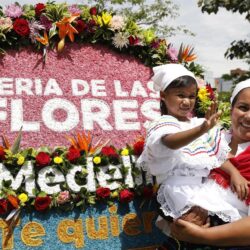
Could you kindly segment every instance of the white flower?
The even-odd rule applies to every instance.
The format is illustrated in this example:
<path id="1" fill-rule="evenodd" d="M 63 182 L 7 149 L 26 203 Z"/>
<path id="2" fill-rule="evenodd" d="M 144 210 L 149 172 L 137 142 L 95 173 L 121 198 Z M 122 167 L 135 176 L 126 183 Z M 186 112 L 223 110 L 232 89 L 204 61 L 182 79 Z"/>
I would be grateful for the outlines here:
<path id="1" fill-rule="evenodd" d="M 113 42 L 112 42 L 115 47 L 121 49 L 124 47 L 127 47 L 129 43 L 128 36 L 127 34 L 119 32 L 120 33 L 115 34 L 113 38 Z"/>
<path id="2" fill-rule="evenodd" d="M 0 17 L 0 31 L 5 31 L 7 32 L 13 28 L 11 27 L 13 27 L 11 18 L 7 17 L 6 18 L 2 17 Z"/>
<path id="3" fill-rule="evenodd" d="M 110 22 L 110 25 L 111 29 L 116 30 L 121 30 L 124 26 L 125 25 L 124 18 L 121 16 L 116 15 L 114 16 L 113 16 Z"/>

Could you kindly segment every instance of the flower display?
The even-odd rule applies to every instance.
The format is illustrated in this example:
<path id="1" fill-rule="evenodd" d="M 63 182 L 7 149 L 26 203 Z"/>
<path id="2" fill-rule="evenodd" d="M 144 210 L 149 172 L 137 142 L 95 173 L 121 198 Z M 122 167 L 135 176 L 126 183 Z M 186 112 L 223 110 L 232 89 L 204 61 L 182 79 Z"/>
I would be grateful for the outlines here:
<path id="1" fill-rule="evenodd" d="M 24 204 L 25 203 L 28 201 L 28 197 L 27 194 L 23 193 L 21 193 L 18 197 L 18 198 L 21 202 L 22 203 Z"/>
<path id="2" fill-rule="evenodd" d="M 120 194 L 119 198 L 120 202 L 124 203 L 128 203 L 132 201 L 134 198 L 134 193 L 127 189 L 125 189 L 121 191 Z"/>
<path id="3" fill-rule="evenodd" d="M 39 168 L 42 168 L 49 165 L 51 161 L 51 159 L 49 155 L 50 154 L 48 154 L 44 152 L 39 152 L 37 156 L 36 157 L 36 163 Z"/>
<path id="4" fill-rule="evenodd" d="M 99 187 L 96 191 L 97 196 L 104 199 L 109 197 L 111 193 L 109 188 L 101 187 Z"/>
<path id="5" fill-rule="evenodd" d="M 0 34 L 4 32 L 4 39 L 0 39 L 0 51 L 3 52 L 11 48 L 29 44 L 33 46 L 37 49 L 41 49 L 46 55 L 46 50 L 50 48 L 56 48 L 60 53 L 69 42 L 86 43 L 86 42 L 95 43 L 105 43 L 115 50 L 117 50 L 134 55 L 138 58 L 145 64 L 149 66 L 154 66 L 172 62 L 177 63 L 184 63 L 187 67 L 187 64 L 195 59 L 192 48 L 188 47 L 182 46 L 179 51 L 176 49 L 164 39 L 161 39 L 156 36 L 154 29 L 150 27 L 145 29 L 133 21 L 106 9 L 105 10 L 95 6 L 90 7 L 85 5 L 79 4 L 68 5 L 65 3 L 57 3 L 49 1 L 46 3 L 38 3 L 34 5 L 27 5 L 21 6 L 16 3 L 3 8 L 3 14 L 0 18 Z M 44 30 L 47 34 L 46 44 L 44 41 Z M 18 39 L 20 36 L 25 40 L 21 44 Z"/>
<path id="6" fill-rule="evenodd" d="M 43 197 L 36 197 L 35 199 L 34 206 L 37 211 L 42 212 L 48 209 L 50 205 L 52 200 L 51 197 L 47 196 Z"/>

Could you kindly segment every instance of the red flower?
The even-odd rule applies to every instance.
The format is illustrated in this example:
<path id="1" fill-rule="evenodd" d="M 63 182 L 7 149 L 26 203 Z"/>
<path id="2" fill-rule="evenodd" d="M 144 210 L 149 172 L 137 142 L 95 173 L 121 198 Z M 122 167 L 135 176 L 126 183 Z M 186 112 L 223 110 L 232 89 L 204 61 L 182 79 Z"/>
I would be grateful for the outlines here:
<path id="1" fill-rule="evenodd" d="M 109 146 L 104 146 L 106 147 L 103 147 L 101 151 L 102 155 L 109 157 L 112 157 L 117 158 L 118 156 L 118 155 L 113 147 Z"/>
<path id="2" fill-rule="evenodd" d="M 83 20 L 77 20 L 76 27 L 75 27 L 78 32 L 78 33 L 82 33 L 87 27 L 87 26 L 84 22 Z"/>
<path id="3" fill-rule="evenodd" d="M 128 190 L 129 189 L 125 189 L 121 191 L 119 195 L 120 201 L 120 202 L 127 203 L 128 203 L 134 199 L 134 193 Z"/>
<path id="4" fill-rule="evenodd" d="M 133 147 L 134 155 L 139 156 L 140 156 L 143 150 L 144 146 L 144 142 L 143 140 L 139 140 L 141 141 L 136 141 L 138 142 L 134 143 Z"/>
<path id="5" fill-rule="evenodd" d="M 0 215 L 6 214 L 8 210 L 8 201 L 5 199 L 0 199 Z"/>
<path id="6" fill-rule="evenodd" d="M 36 165 L 41 168 L 42 168 L 49 165 L 51 161 L 51 159 L 49 155 L 50 154 L 48 154 L 44 152 L 39 152 L 37 156 L 36 157 Z"/>
<path id="7" fill-rule="evenodd" d="M 35 12 L 37 16 L 40 16 L 45 9 L 46 6 L 42 3 L 39 3 L 35 5 Z"/>
<path id="8" fill-rule="evenodd" d="M 45 211 L 48 207 L 49 209 L 49 207 L 51 203 L 51 198 L 48 196 L 44 197 L 36 197 L 35 201 L 34 206 L 37 211 Z"/>
<path id="9" fill-rule="evenodd" d="M 137 45 L 139 42 L 139 38 L 137 37 L 129 36 L 128 40 L 129 38 L 129 44 L 132 45 Z"/>
<path id="10" fill-rule="evenodd" d="M 108 198 L 110 195 L 110 189 L 108 188 L 103 187 L 99 187 L 96 191 L 97 196 L 99 196 L 101 198 Z"/>
<path id="11" fill-rule="evenodd" d="M 28 21 L 22 18 L 17 18 L 14 23 L 13 26 L 13 30 L 14 28 L 15 32 L 21 36 L 27 36 L 31 33 L 30 32 Z"/>
<path id="12" fill-rule="evenodd" d="M 66 157 L 71 163 L 75 163 L 77 159 L 81 156 L 80 153 L 80 151 L 79 150 L 74 148 L 75 147 L 71 147 L 68 152 L 66 156 Z"/>
<path id="13" fill-rule="evenodd" d="M 6 160 L 5 159 L 5 152 L 3 147 L 0 147 L 0 161 Z"/>
<path id="14" fill-rule="evenodd" d="M 141 193 L 143 193 L 143 197 L 147 199 L 151 199 L 154 195 L 154 192 L 153 187 L 144 186 L 143 188 L 143 192 Z"/>
<path id="15" fill-rule="evenodd" d="M 90 14 L 93 15 L 97 15 L 97 8 L 95 7 L 91 7 L 90 10 Z"/>
<path id="16" fill-rule="evenodd" d="M 214 100 L 215 97 L 214 92 L 210 85 L 208 83 L 206 86 L 206 89 L 209 94 L 209 96 L 210 100 Z"/>

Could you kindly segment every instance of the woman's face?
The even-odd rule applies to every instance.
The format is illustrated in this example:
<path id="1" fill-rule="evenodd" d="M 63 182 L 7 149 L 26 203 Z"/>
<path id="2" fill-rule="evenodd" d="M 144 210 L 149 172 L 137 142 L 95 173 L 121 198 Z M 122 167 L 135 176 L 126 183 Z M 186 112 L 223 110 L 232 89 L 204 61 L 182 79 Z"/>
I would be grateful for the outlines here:
<path id="1" fill-rule="evenodd" d="M 233 107 L 232 106 L 231 116 L 232 126 L 233 136 L 235 140 L 239 143 L 243 143 L 249 141 L 250 141 L 250 88 L 246 88 L 241 91 L 238 95 L 238 97 Z"/>

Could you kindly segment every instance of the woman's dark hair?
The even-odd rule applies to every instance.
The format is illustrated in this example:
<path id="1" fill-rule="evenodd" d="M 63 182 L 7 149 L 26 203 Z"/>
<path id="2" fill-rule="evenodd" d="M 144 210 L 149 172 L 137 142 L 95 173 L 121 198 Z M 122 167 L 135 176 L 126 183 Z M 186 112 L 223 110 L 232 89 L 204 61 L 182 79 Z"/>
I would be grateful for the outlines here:
<path id="1" fill-rule="evenodd" d="M 181 76 L 172 81 L 168 87 L 163 91 L 165 92 L 167 90 L 175 88 L 178 88 L 187 87 L 193 84 L 197 85 L 197 84 L 194 78 L 190 76 Z M 164 101 L 160 100 L 160 109 L 161 115 L 167 115 L 168 113 L 168 111 Z"/>

